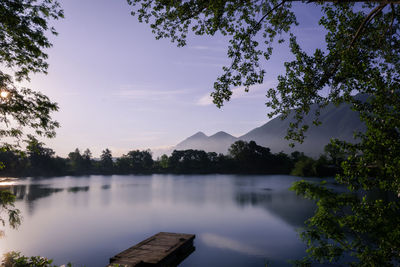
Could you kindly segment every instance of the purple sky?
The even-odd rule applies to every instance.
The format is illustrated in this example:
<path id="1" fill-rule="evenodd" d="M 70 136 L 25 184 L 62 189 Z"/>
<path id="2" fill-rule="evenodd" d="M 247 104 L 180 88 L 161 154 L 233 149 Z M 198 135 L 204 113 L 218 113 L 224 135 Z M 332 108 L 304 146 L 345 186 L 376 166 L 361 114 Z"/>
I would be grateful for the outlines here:
<path id="1" fill-rule="evenodd" d="M 51 37 L 54 46 L 48 50 L 50 67 L 48 75 L 33 75 L 30 83 L 24 85 L 41 91 L 60 104 L 60 111 L 53 116 L 62 124 L 55 139 L 45 141 L 46 145 L 54 149 L 58 155 L 65 156 L 76 148 L 83 150 L 89 148 L 96 158 L 105 147 L 110 149 L 116 157 L 134 149 L 152 149 L 174 145 L 198 131 L 202 131 L 209 135 L 222 130 L 236 136 L 244 134 L 268 121 L 265 95 L 267 90 L 276 84 L 276 77 L 284 71 L 283 62 L 289 60 L 290 56 L 286 45 L 277 47 L 273 57 L 265 66 L 267 73 L 264 85 L 256 86 L 248 93 L 243 92 L 243 88 L 235 88 L 232 100 L 221 109 L 216 108 L 210 101 L 209 97 L 215 80 L 222 72 L 221 67 L 229 61 L 226 55 L 227 39 L 221 36 L 207 37 L 189 36 L 187 47 L 179 48 L 168 40 L 155 40 L 148 25 L 138 23 L 136 18 L 130 15 L 130 9 L 125 0 L 70 0 L 61 2 L 65 11 L 66 18 L 54 24 L 60 36 Z M 322 29 L 317 24 L 320 12 L 313 5 L 297 4 L 300 26 L 297 31 L 302 44 L 309 49 L 323 45 Z"/>

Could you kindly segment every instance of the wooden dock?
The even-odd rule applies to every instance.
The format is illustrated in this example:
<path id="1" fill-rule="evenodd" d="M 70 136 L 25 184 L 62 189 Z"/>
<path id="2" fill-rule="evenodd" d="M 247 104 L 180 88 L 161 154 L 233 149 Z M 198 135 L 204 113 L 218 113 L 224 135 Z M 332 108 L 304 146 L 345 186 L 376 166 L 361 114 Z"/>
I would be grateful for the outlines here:
<path id="1" fill-rule="evenodd" d="M 181 262 L 195 250 L 193 242 L 195 235 L 191 234 L 171 233 L 161 232 L 145 240 L 110 258 L 110 264 L 107 266 L 141 267 L 149 266 L 166 267 L 176 266 Z"/>

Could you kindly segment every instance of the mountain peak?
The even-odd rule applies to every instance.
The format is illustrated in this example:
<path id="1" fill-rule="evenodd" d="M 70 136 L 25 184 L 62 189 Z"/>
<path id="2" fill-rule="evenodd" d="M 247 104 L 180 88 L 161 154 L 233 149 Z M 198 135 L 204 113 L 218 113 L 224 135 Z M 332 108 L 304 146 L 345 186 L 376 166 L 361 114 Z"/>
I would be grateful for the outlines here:
<path id="1" fill-rule="evenodd" d="M 211 138 L 237 138 L 223 131 L 220 131 L 216 133 L 213 135 L 209 137 Z"/>
<path id="2" fill-rule="evenodd" d="M 188 138 L 200 138 L 209 137 L 201 131 L 198 132 Z"/>
<path id="3" fill-rule="evenodd" d="M 353 132 L 365 131 L 365 125 L 360 119 L 358 113 L 353 111 L 349 104 L 343 103 L 338 107 L 331 103 L 321 111 L 320 119 L 322 123 L 322 127 L 313 126 L 312 122 L 314 119 L 313 115 L 316 107 L 313 105 L 309 115 L 305 116 L 304 122 L 311 126 L 306 133 L 307 138 L 305 139 L 303 144 L 297 144 L 294 149 L 289 147 L 289 141 L 284 138 L 287 134 L 287 130 L 293 120 L 293 114 L 283 121 L 279 116 L 237 138 L 225 132 L 220 131 L 208 137 L 202 132 L 198 132 L 180 143 L 175 147 L 177 150 L 192 149 L 203 150 L 208 152 L 227 153 L 230 146 L 237 140 L 249 141 L 253 140 L 259 145 L 270 148 L 273 153 L 281 152 L 290 153 L 296 150 L 303 152 L 310 156 L 317 156 L 324 152 L 323 147 L 329 143 L 331 138 L 335 138 L 354 143 Z M 358 95 L 357 98 L 362 100 L 366 96 Z"/>

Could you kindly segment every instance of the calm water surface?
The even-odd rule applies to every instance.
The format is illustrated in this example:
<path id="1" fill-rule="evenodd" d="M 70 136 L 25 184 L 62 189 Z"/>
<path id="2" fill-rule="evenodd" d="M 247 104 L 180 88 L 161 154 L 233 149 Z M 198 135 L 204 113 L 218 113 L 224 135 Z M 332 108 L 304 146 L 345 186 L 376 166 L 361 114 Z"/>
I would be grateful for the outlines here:
<path id="1" fill-rule="evenodd" d="M 0 253 L 12 250 L 20 251 L 25 255 L 40 255 L 53 258 L 55 264 L 73 263 L 77 266 L 97 267 L 106 265 L 110 257 L 154 234 L 162 231 L 188 233 L 196 234 L 195 245 L 196 249 L 180 266 L 270 266 L 290 266 L 287 260 L 301 258 L 304 254 L 305 246 L 299 239 L 296 230 L 302 227 L 304 220 L 313 214 L 314 204 L 297 196 L 288 189 L 296 177 L 277 175 L 263 176 L 209 175 L 170 175 L 124 176 L 108 176 L 65 177 L 46 179 L 29 179 L 16 181 L 10 188 L 18 196 L 16 205 L 22 212 L 23 222 L 18 230 L 6 229 L 6 236 L 0 240 Z"/>

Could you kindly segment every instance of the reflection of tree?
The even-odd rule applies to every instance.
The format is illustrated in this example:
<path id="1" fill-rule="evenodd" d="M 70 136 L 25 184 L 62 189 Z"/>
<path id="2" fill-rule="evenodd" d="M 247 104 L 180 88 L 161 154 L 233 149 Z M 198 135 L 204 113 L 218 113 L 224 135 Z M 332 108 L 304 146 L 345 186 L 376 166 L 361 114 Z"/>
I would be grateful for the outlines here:
<path id="1" fill-rule="evenodd" d="M 311 201 L 304 199 L 289 191 L 280 191 L 270 190 L 261 192 L 238 190 L 234 196 L 236 202 L 241 206 L 247 206 L 260 207 L 265 209 L 269 212 L 283 220 L 287 223 L 295 227 L 301 227 L 304 225 L 304 221 L 311 217 L 314 213 L 315 208 L 315 204 Z"/>
<path id="2" fill-rule="evenodd" d="M 47 185 L 39 184 L 31 184 L 27 185 L 15 185 L 11 187 L 11 190 L 16 197 L 17 200 L 23 200 L 27 202 L 28 206 L 28 214 L 33 214 L 34 208 L 34 202 L 38 199 L 48 197 L 53 194 L 56 193 L 61 192 L 65 189 L 59 188 L 50 188 L 45 186 Z"/>
<path id="3" fill-rule="evenodd" d="M 69 192 L 75 193 L 83 191 L 84 192 L 90 191 L 89 190 L 90 187 L 88 186 L 84 186 L 78 187 L 80 186 L 76 186 L 74 187 L 70 187 L 66 190 Z"/>

